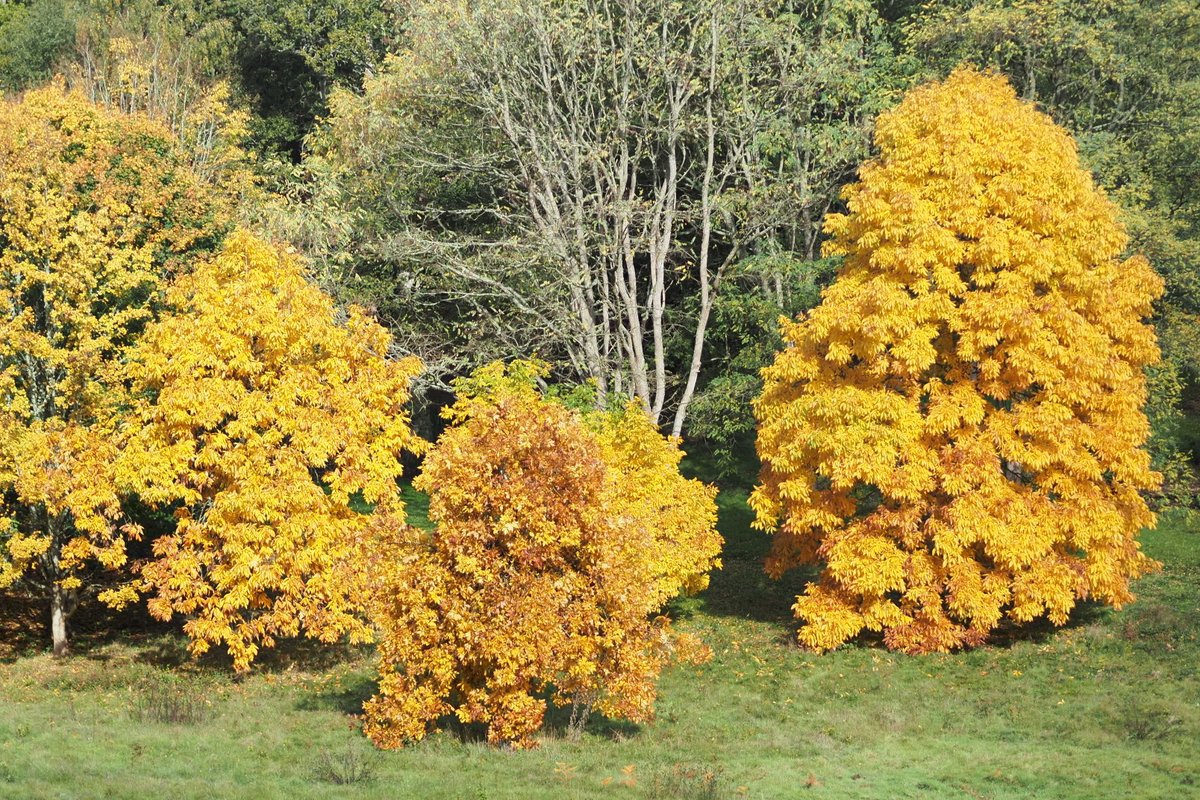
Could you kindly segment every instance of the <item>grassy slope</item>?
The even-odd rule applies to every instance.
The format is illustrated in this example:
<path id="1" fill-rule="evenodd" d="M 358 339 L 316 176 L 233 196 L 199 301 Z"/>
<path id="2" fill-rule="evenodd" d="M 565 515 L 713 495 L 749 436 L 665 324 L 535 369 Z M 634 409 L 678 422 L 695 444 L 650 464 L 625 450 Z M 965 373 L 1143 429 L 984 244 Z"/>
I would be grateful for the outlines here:
<path id="1" fill-rule="evenodd" d="M 549 732 L 539 750 L 519 753 L 496 751 L 443 734 L 404 752 L 374 753 L 347 717 L 372 690 L 369 658 L 361 653 L 320 661 L 280 657 L 244 682 L 234 683 L 219 665 L 189 664 L 179 654 L 179 639 L 168 633 L 147 634 L 135 644 L 97 644 L 64 665 L 38 654 L 0 662 L 0 798 L 413 798 L 479 800 L 486 798 L 1013 798 L 1200 797 L 1200 532 L 1176 515 L 1145 536 L 1147 550 L 1166 564 L 1163 572 L 1139 582 L 1140 602 L 1120 612 L 1085 607 L 1065 630 L 1035 630 L 972 653 L 905 658 L 864 643 L 818 657 L 791 646 L 789 605 L 801 578 L 779 585 L 764 579 L 758 566 L 766 541 L 749 529 L 743 493 L 728 491 L 721 496 L 723 530 L 729 540 L 725 567 L 705 594 L 679 604 L 684 626 L 705 636 L 716 656 L 706 667 L 673 670 L 663 678 L 657 723 L 640 729 L 596 720 L 579 743 Z M 147 689 L 165 680 L 180 686 L 209 712 L 207 719 L 187 726 L 138 721 L 133 711 Z M 314 775 L 326 751 L 373 767 L 371 780 L 340 787 Z M 710 792 L 700 790 L 711 770 Z"/>

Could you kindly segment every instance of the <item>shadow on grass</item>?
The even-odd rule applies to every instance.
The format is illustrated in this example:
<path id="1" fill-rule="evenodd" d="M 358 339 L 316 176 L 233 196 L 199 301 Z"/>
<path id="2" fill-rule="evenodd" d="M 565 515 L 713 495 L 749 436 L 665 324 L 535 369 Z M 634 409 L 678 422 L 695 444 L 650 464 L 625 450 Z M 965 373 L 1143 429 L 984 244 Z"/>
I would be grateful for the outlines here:
<path id="1" fill-rule="evenodd" d="M 81 604 L 69 623 L 71 649 L 74 656 L 104 660 L 108 658 L 104 651 L 106 647 L 117 643 L 139 647 L 174 634 L 182 635 L 179 625 L 161 622 L 149 616 L 144 607 L 136 604 L 118 612 L 93 599 Z M 11 663 L 20 658 L 48 652 L 51 646 L 49 623 L 49 600 L 26 594 L 0 594 L 0 663 Z"/>
<path id="2" fill-rule="evenodd" d="M 1043 644 L 1064 631 L 1076 629 L 1103 622 L 1111 616 L 1111 609 L 1103 604 L 1090 601 L 1084 601 L 1076 604 L 1065 624 L 1058 627 L 1042 616 L 1032 622 L 1020 624 L 1004 619 L 990 634 L 985 646 L 1000 649 L 1007 649 L 1022 643 Z"/>
<path id="3" fill-rule="evenodd" d="M 138 636 L 120 635 L 120 643 L 134 651 L 136 661 L 155 668 L 174 670 L 184 669 L 192 672 L 223 676 L 237 683 L 252 674 L 278 674 L 288 672 L 321 672 L 361 658 L 366 651 L 364 647 L 345 644 L 327 644 L 304 638 L 278 640 L 274 646 L 259 650 L 249 673 L 237 673 L 233 667 L 233 661 L 224 647 L 215 647 L 201 656 L 194 656 L 189 649 L 190 641 L 182 629 L 182 621 L 175 620 L 151 634 Z M 91 659 L 103 659 L 108 656 L 103 648 L 96 648 L 86 651 L 77 647 L 77 655 Z"/>
<path id="4" fill-rule="evenodd" d="M 253 670 L 258 673 L 307 672 L 324 672 L 344 664 L 362 661 L 372 649 L 365 645 L 329 644 L 309 639 L 297 638 L 280 640 L 274 647 L 261 650 L 255 660 Z M 221 663 L 231 665 L 227 657 L 221 659 Z M 208 661 L 210 657 L 206 655 L 203 660 Z M 212 661 L 216 662 L 217 658 L 213 656 Z"/>
<path id="5" fill-rule="evenodd" d="M 159 669 L 214 674 L 238 680 L 225 648 L 217 647 L 200 657 L 194 657 L 189 650 L 189 639 L 183 631 L 183 620 L 178 618 L 170 622 L 155 620 L 139 603 L 116 612 L 93 599 L 82 604 L 70 621 L 71 657 L 104 666 L 121 662 L 132 662 Z M 23 658 L 44 654 L 50 650 L 49 613 L 48 603 L 36 597 L 14 593 L 0 595 L 0 664 L 11 664 Z M 294 671 L 323 671 L 351 661 L 361 660 L 367 649 L 361 646 L 331 645 L 305 639 L 279 640 L 275 647 L 261 649 L 253 665 L 253 673 L 278 673 Z"/>
<path id="6" fill-rule="evenodd" d="M 621 741 L 636 737 L 642 730 L 642 726 L 629 721 L 613 719 L 594 711 L 588 717 L 583 734 Z M 566 739 L 570 738 L 570 730 L 571 706 L 559 706 L 547 701 L 548 706 L 541 731 L 542 735 L 549 738 Z"/>
<path id="7" fill-rule="evenodd" d="M 693 478 L 728 489 L 735 489 L 747 492 L 757 483 L 760 464 L 752 441 L 744 441 L 730 448 L 724 448 L 702 439 L 688 439 L 682 449 L 687 453 L 680 465 L 680 471 L 686 478 Z"/>
<path id="8" fill-rule="evenodd" d="M 726 541 L 722 555 L 724 567 L 711 574 L 709 587 L 695 598 L 677 601 L 671 609 L 678 617 L 700 613 L 722 617 L 732 617 L 779 625 L 779 642 L 794 645 L 797 622 L 791 609 L 796 599 L 819 574 L 819 566 L 808 566 L 790 570 L 779 580 L 770 579 L 764 572 L 763 562 L 770 549 L 770 536 L 751 527 L 754 515 L 747 505 L 748 492 L 744 489 L 722 489 L 718 497 L 719 528 Z M 1003 622 L 990 636 L 986 646 L 1005 649 L 1020 643 L 1044 643 L 1059 633 L 1109 621 L 1113 612 L 1108 606 L 1085 600 L 1077 604 L 1065 626 L 1056 626 L 1043 617 L 1026 624 Z M 1162 628 L 1175 629 L 1179 626 L 1161 623 L 1145 604 L 1135 605 L 1122 635 L 1129 640 L 1139 639 L 1158 640 Z M 881 634 L 865 632 L 851 640 L 852 647 L 884 648 Z M 1127 633 L 1135 629 L 1140 633 Z"/>
<path id="9" fill-rule="evenodd" d="M 359 675 L 355 674 L 347 677 L 331 686 L 327 686 L 307 692 L 296 702 L 295 709 L 301 711 L 335 711 L 349 715 L 361 714 L 365 702 L 375 695 L 378 689 L 378 682 L 375 677 L 365 674 Z"/>
<path id="10" fill-rule="evenodd" d="M 32 655 L 49 649 L 50 641 L 48 622 L 49 613 L 48 605 L 28 597 L 12 595 L 0 595 L 0 663 L 11 663 L 22 657 Z"/>
<path id="11" fill-rule="evenodd" d="M 723 568 L 712 573 L 709 586 L 699 597 L 704 613 L 714 616 L 732 617 L 787 626 L 789 630 L 795 625 L 792 606 L 809 581 L 817 576 L 814 569 L 791 570 L 779 580 L 770 579 L 763 570 L 762 562 L 730 558 L 725 560 Z"/>
<path id="12" fill-rule="evenodd" d="M 770 535 L 751 527 L 754 515 L 747 505 L 747 490 L 734 488 L 722 490 L 717 499 L 719 521 L 718 526 L 725 542 L 722 552 L 723 567 L 711 574 L 709 587 L 696 598 L 704 613 L 715 616 L 734 617 L 762 622 L 778 623 L 790 639 L 794 624 L 792 609 L 796 597 L 817 574 L 815 568 L 792 569 L 779 580 L 773 580 L 766 575 L 763 564 L 771 543 Z M 682 605 L 685 610 L 689 607 L 686 601 Z"/>

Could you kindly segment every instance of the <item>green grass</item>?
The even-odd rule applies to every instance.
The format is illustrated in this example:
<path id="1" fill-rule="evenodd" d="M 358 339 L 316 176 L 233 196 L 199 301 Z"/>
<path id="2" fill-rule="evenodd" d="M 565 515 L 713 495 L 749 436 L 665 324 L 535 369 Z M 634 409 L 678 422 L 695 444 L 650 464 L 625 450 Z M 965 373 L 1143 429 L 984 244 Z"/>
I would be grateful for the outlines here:
<path id="1" fill-rule="evenodd" d="M 428 518 L 429 496 L 414 489 L 410 483 L 404 483 L 401 488 L 401 492 L 404 503 L 408 523 L 414 527 L 430 530 L 434 527 Z"/>
<path id="2" fill-rule="evenodd" d="M 373 690 L 369 653 L 290 650 L 271 656 L 253 676 L 236 682 L 219 662 L 188 662 L 174 632 L 152 629 L 118 643 L 83 636 L 79 656 L 60 664 L 43 654 L 13 656 L 0 664 L 0 798 L 411 798 L 457 800 L 564 798 L 1179 798 L 1200 795 L 1200 532 L 1182 515 L 1170 516 L 1144 538 L 1146 549 L 1166 566 L 1138 583 L 1139 601 L 1120 612 L 1087 606 L 1063 629 L 1039 628 L 968 653 L 907 658 L 863 642 L 820 657 L 794 647 L 789 607 L 803 576 L 776 585 L 760 574 L 766 538 L 749 530 L 744 491 L 727 491 L 720 496 L 722 528 L 728 538 L 725 566 L 704 595 L 677 604 L 681 627 L 701 634 L 715 651 L 707 666 L 671 669 L 662 680 L 657 722 L 641 727 L 596 720 L 577 743 L 551 730 L 534 752 L 502 752 L 443 733 L 405 752 L 374 752 L 363 740 L 351 715 Z M 181 697 L 179 714 L 146 713 Z M 361 773 L 357 783 L 334 782 Z"/>

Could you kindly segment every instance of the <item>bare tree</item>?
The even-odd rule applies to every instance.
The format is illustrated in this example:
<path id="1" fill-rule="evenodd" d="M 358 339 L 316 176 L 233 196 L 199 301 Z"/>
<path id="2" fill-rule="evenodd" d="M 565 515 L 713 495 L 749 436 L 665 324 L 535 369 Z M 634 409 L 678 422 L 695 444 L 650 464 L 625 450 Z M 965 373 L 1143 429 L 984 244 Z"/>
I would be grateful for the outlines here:
<path id="1" fill-rule="evenodd" d="M 419 41 L 436 42 L 462 80 L 463 99 L 494 125 L 506 147 L 525 218 L 547 259 L 559 267 L 570 310 L 566 349 L 584 374 L 593 379 L 601 396 L 612 392 L 636 396 L 657 421 L 674 402 L 676 434 L 681 430 L 702 361 L 704 333 L 722 271 L 737 253 L 736 231 L 725 230 L 720 255 L 714 253 L 714 231 L 721 225 L 718 195 L 737 174 L 738 155 L 744 143 L 727 137 L 730 109 L 721 84 L 732 76 L 747 17 L 739 4 L 726 2 L 673 3 L 662 0 L 585 0 L 578 2 L 529 1 L 478 4 L 458 17 L 459 25 L 445 25 L 445 3 L 427 4 L 417 22 Z M 692 350 L 681 392 L 668 362 L 668 301 L 678 292 L 695 292 L 699 300 L 691 328 Z"/>
<path id="2" fill-rule="evenodd" d="M 389 270 L 411 289 L 405 310 L 410 331 L 427 327 L 428 314 L 412 324 L 411 303 L 459 310 L 473 345 L 487 339 L 486 349 L 561 357 L 577 375 L 593 380 L 602 403 L 608 395 L 636 397 L 653 417 L 679 434 L 702 379 L 709 322 L 729 270 L 747 255 L 780 249 L 815 254 L 821 215 L 836 198 L 837 181 L 862 152 L 862 108 L 829 80 L 854 74 L 847 62 L 863 61 L 859 18 L 873 19 L 870 4 L 797 3 L 792 11 L 762 0 L 414 0 L 409 8 L 406 51 L 389 59 L 360 95 L 336 94 L 330 121 L 314 141 L 312 164 L 327 164 L 350 206 L 362 212 L 354 230 L 376 227 L 364 259 L 332 282 L 364 287 Z M 830 148 L 831 139 L 814 133 L 831 118 L 850 130 L 853 148 Z M 840 13 L 854 24 L 826 24 Z M 772 292 L 783 293 L 782 277 L 776 275 Z"/>

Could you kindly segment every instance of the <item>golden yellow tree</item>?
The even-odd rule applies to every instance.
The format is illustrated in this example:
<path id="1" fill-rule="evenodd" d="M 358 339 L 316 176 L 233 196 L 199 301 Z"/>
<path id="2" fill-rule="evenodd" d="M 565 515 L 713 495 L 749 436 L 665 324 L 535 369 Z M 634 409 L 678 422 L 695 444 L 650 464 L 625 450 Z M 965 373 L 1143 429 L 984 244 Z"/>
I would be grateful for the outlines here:
<path id="1" fill-rule="evenodd" d="M 416 486 L 430 492 L 430 517 L 438 526 L 431 536 L 412 535 L 407 546 L 379 553 L 373 572 L 379 585 L 372 611 L 381 630 L 379 694 L 365 705 L 367 734 L 383 748 L 422 738 L 437 718 L 453 713 L 461 722 L 486 724 L 490 742 L 529 746 L 546 710 L 545 692 L 556 705 L 573 704 L 578 725 L 592 707 L 615 717 L 642 720 L 652 717 L 657 676 L 669 658 L 702 658 L 704 649 L 691 639 L 675 635 L 660 609 L 682 590 L 702 588 L 720 547 L 712 489 L 678 475 L 679 441 L 663 437 L 638 405 L 613 414 L 581 414 L 540 396 L 531 379 L 542 374 L 541 365 L 518 362 L 509 367 L 495 363 L 458 385 L 459 400 L 448 412 L 453 425 L 430 452 Z"/>
<path id="2" fill-rule="evenodd" d="M 50 597 L 53 649 L 58 656 L 68 650 L 68 623 L 94 570 L 117 568 L 125 563 L 125 537 L 139 534 L 135 528 L 120 529 L 120 499 L 114 490 L 111 468 L 115 454 L 107 412 L 121 391 L 109 370 L 152 315 L 159 284 L 197 253 L 210 249 L 224 231 L 226 210 L 200 187 L 167 131 L 145 119 L 105 110 L 55 84 L 0 105 L 0 589 L 17 583 Z"/>
<path id="3" fill-rule="evenodd" d="M 1003 78 L 960 68 L 945 81 L 916 89 L 877 123 L 878 157 L 862 166 L 859 182 L 844 190 L 849 213 L 828 216 L 829 252 L 846 256 L 837 278 L 808 317 L 782 325 L 787 346 L 764 372 L 765 388 L 756 403 L 763 480 L 750 499 L 761 527 L 775 532 L 767 567 L 774 576 L 800 563 L 820 563 L 823 571 L 795 604 L 802 643 L 817 649 L 833 648 L 865 629 L 882 630 L 888 647 L 909 652 L 941 651 L 981 642 L 1004 618 L 1021 624 L 1042 616 L 1062 625 L 1077 601 L 1088 598 L 1118 606 L 1132 599 L 1128 582 L 1156 565 L 1138 549 L 1137 532 L 1155 521 L 1141 494 L 1159 483 L 1142 446 L 1148 435 L 1143 367 L 1158 360 L 1156 340 L 1145 319 L 1162 284 L 1143 257 L 1121 258 L 1127 242 L 1115 209 L 1081 167 L 1071 136 L 1015 94 Z"/>
<path id="4" fill-rule="evenodd" d="M 226 645 L 236 669 L 247 670 L 260 648 L 300 634 L 323 641 L 366 641 L 372 635 L 354 591 L 371 548 L 383 532 L 404 522 L 398 483 L 401 452 L 422 450 L 406 412 L 411 379 L 421 370 L 416 358 L 389 359 L 390 336 L 358 309 L 340 313 L 330 298 L 308 282 L 300 259 L 245 232 L 237 232 L 215 258 L 175 281 L 168 295 L 169 313 L 146 330 L 130 354 L 126 371 L 134 401 L 124 420 L 118 483 L 151 503 L 179 503 L 177 530 L 154 541 L 154 559 L 141 570 L 150 612 L 163 620 L 181 614 L 196 655 L 215 645 Z"/>

